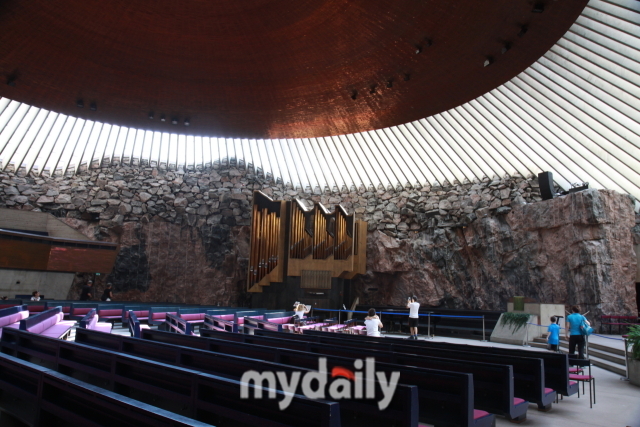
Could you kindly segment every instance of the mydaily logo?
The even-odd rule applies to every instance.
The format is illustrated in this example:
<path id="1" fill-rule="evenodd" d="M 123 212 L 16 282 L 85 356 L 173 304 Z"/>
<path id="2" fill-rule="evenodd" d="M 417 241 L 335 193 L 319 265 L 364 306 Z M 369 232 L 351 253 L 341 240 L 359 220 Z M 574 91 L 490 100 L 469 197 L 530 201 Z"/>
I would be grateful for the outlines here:
<path id="1" fill-rule="evenodd" d="M 261 399 L 263 394 L 263 388 L 264 383 L 270 399 L 276 399 L 277 382 L 281 383 L 280 387 L 284 392 L 284 398 L 278 402 L 280 410 L 286 409 L 290 404 L 299 385 L 303 394 L 307 397 L 313 399 L 326 399 L 327 394 L 332 400 L 349 399 L 375 399 L 375 380 L 380 386 L 383 397 L 378 402 L 379 410 L 385 410 L 393 397 L 401 372 L 392 372 L 388 380 L 385 372 L 375 372 L 375 358 L 366 358 L 366 363 L 361 359 L 356 359 L 354 363 L 355 371 L 342 367 L 334 367 L 329 375 L 327 368 L 327 358 L 320 357 L 318 363 L 318 371 L 306 372 L 303 376 L 300 371 L 294 372 L 288 377 L 287 373 L 282 371 L 274 372 L 267 371 L 261 372 L 253 370 L 245 372 L 241 378 L 241 399 L 249 399 L 250 382 L 254 382 L 254 398 Z M 363 364 L 365 368 L 363 373 Z"/>

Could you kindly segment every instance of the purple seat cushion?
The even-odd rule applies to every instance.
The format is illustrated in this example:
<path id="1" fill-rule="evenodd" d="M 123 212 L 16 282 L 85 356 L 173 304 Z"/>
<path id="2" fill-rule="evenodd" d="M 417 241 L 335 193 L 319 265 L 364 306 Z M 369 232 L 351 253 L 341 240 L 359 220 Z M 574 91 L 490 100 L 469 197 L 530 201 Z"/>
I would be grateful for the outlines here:
<path id="1" fill-rule="evenodd" d="M 175 312 L 154 312 L 153 315 L 153 320 L 163 320 L 166 318 L 166 314 L 168 313 L 174 315 L 178 314 Z"/>
<path id="2" fill-rule="evenodd" d="M 110 323 L 105 323 L 99 322 L 101 323 L 96 323 L 93 328 L 93 329 L 98 331 L 107 333 L 111 333 L 112 328 L 112 324 Z"/>
<path id="3" fill-rule="evenodd" d="M 180 316 L 181 318 L 190 322 L 195 321 L 203 322 L 205 317 L 205 313 L 187 313 L 185 314 L 181 314 Z"/>
<path id="4" fill-rule="evenodd" d="M 20 321 L 21 320 L 27 318 L 29 315 L 29 311 L 19 311 L 21 312 L 14 313 L 10 315 L 0 318 L 0 328 Z"/>
<path id="5" fill-rule="evenodd" d="M 479 419 L 490 415 L 489 413 L 485 411 L 479 410 L 474 409 L 474 420 L 478 420 Z"/>
<path id="6" fill-rule="evenodd" d="M 75 323 L 70 321 L 63 321 L 50 327 L 40 334 L 54 338 L 58 338 L 65 334 Z"/>
<path id="7" fill-rule="evenodd" d="M 288 323 L 291 321 L 291 317 L 289 316 L 287 317 L 283 317 L 267 319 L 270 322 L 278 324 L 283 324 Z"/>
<path id="8" fill-rule="evenodd" d="M 83 316 L 87 314 L 93 308 L 86 307 L 82 307 L 84 308 L 74 308 L 73 313 L 74 316 L 78 316 L 81 315 Z"/>

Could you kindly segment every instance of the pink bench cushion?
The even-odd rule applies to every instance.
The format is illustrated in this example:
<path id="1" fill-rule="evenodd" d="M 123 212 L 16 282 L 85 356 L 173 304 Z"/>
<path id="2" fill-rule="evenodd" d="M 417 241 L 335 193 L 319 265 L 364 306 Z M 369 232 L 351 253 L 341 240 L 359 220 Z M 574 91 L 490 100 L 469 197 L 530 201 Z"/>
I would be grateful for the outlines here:
<path id="1" fill-rule="evenodd" d="M 19 311 L 21 312 L 14 313 L 10 315 L 0 318 L 0 328 L 18 322 L 23 319 L 27 318 L 29 315 L 29 311 Z"/>
<path id="2" fill-rule="evenodd" d="M 525 400 L 523 399 L 514 397 L 513 402 L 514 402 L 514 406 L 516 406 L 525 402 Z"/>
<path id="3" fill-rule="evenodd" d="M 97 313 L 104 319 L 105 318 L 111 319 L 112 318 L 121 318 L 122 312 L 122 310 L 116 309 L 106 309 L 105 310 L 101 310 Z"/>
<path id="4" fill-rule="evenodd" d="M 111 323 L 107 323 L 99 322 L 100 323 L 96 323 L 92 329 L 102 332 L 109 333 L 111 333 L 112 328 L 112 324 Z"/>
<path id="5" fill-rule="evenodd" d="M 257 319 L 262 321 L 264 316 L 260 315 L 261 316 L 245 316 L 247 317 Z M 244 323 L 244 317 L 240 317 L 238 320 L 238 324 L 241 325 L 245 324 Z"/>
<path id="6" fill-rule="evenodd" d="M 148 310 L 143 310 L 145 311 L 133 311 L 134 314 L 138 320 L 148 320 L 148 316 L 149 312 Z M 129 316 L 129 312 L 127 311 L 125 311 L 125 318 L 128 318 Z"/>
<path id="7" fill-rule="evenodd" d="M 490 415 L 489 413 L 485 411 L 479 410 L 474 409 L 474 420 L 478 420 L 479 419 L 487 416 Z"/>
<path id="8" fill-rule="evenodd" d="M 544 393 L 546 394 L 544 395 L 550 394 L 554 392 L 554 390 L 550 388 L 545 388 Z"/>
<path id="9" fill-rule="evenodd" d="M 592 379 L 594 377 L 587 375 L 580 375 L 570 374 L 570 378 L 571 380 L 584 381 L 588 381 Z"/>
<path id="10" fill-rule="evenodd" d="M 28 311 L 36 313 L 44 311 L 44 305 L 32 305 L 28 306 Z"/>
<path id="11" fill-rule="evenodd" d="M 189 313 L 185 314 L 181 314 L 180 317 L 185 320 L 189 322 L 203 322 L 205 317 L 205 313 Z"/>
<path id="12" fill-rule="evenodd" d="M 166 314 L 168 313 L 174 315 L 178 314 L 175 312 L 154 312 L 153 315 L 152 319 L 155 320 L 163 320 L 166 318 Z"/>
<path id="13" fill-rule="evenodd" d="M 87 314 L 93 308 L 86 307 L 82 307 L 84 308 L 74 308 L 73 313 L 74 316 L 78 316 L 81 315 L 83 316 Z"/>
<path id="14" fill-rule="evenodd" d="M 71 328 L 77 322 L 71 321 L 62 321 L 45 330 L 40 334 L 42 335 L 54 338 L 59 338 Z"/>
<path id="15" fill-rule="evenodd" d="M 61 313 L 56 314 L 56 315 L 42 321 L 31 327 L 27 329 L 27 331 L 38 334 L 41 334 L 48 329 L 60 322 L 62 319 L 63 314 Z"/>
<path id="16" fill-rule="evenodd" d="M 233 321 L 234 319 L 234 314 L 222 314 L 224 315 L 215 316 L 215 315 L 213 316 L 223 320 L 229 321 Z"/>
<path id="17" fill-rule="evenodd" d="M 290 316 L 288 317 L 283 317 L 266 319 L 270 322 L 278 324 L 283 324 L 288 323 L 291 321 L 291 317 Z"/>

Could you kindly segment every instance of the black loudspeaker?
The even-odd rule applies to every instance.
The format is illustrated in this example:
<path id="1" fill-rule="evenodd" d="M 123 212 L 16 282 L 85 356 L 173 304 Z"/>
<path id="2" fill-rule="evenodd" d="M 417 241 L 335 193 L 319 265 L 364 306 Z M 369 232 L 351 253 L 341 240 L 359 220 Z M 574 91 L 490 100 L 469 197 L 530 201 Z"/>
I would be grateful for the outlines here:
<path id="1" fill-rule="evenodd" d="M 555 189 L 553 183 L 553 176 L 552 172 L 546 171 L 548 172 L 542 172 L 538 174 L 538 178 L 541 195 L 544 200 L 548 200 L 553 198 L 556 196 Z"/>

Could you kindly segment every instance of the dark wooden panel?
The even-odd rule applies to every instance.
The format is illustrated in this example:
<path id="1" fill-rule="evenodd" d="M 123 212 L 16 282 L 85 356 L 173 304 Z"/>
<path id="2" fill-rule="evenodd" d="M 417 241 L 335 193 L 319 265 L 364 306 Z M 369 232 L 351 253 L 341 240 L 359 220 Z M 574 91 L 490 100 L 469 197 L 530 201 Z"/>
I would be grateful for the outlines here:
<path id="1" fill-rule="evenodd" d="M 571 26 L 588 1 L 460 0 L 438 1 L 400 0 L 305 0 L 181 1 L 167 0 L 144 1 L 114 0 L 103 2 L 80 0 L 7 0 L 0 2 L 0 67 L 4 78 L 15 77 L 15 87 L 0 83 L 1 96 L 74 116 L 145 129 L 201 135 L 285 138 L 335 135 L 380 128 L 416 120 L 458 106 L 512 79 L 545 53 Z M 534 4 L 544 4 L 543 13 L 533 13 Z M 488 55 L 496 62 L 487 68 L 482 65 Z M 517 35 L 524 24 L 529 29 L 521 38 Z M 76 107 L 76 99 L 84 99 L 84 108 Z M 171 125 L 172 116 L 179 118 L 180 125 Z M 192 120 L 189 128 L 182 125 L 185 118 Z M 97 103 L 97 112 L 88 108 L 93 101 Z M 506 43 L 511 46 L 507 53 L 501 53 Z M 148 118 L 149 111 L 155 111 L 154 121 Z M 160 122 L 160 114 L 166 114 L 167 121 Z"/>
<path id="2" fill-rule="evenodd" d="M 117 255 L 117 251 L 77 248 L 55 247 L 51 247 L 47 269 L 51 271 L 93 272 L 106 273 L 111 272 L 113 266 Z"/>
<path id="3" fill-rule="evenodd" d="M 0 235 L 0 268 L 24 269 L 31 270 L 46 270 L 49 256 L 50 245 L 47 243 L 41 243 L 3 239 Z"/>

